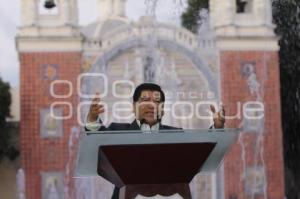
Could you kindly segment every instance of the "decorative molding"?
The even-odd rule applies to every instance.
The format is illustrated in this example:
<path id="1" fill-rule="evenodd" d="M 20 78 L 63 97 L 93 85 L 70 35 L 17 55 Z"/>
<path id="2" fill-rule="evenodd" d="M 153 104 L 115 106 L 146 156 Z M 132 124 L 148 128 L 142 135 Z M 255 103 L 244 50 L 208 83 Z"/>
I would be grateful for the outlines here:
<path id="1" fill-rule="evenodd" d="M 159 23 L 154 26 L 147 23 L 140 22 L 142 23 L 132 24 L 124 27 L 124 26 L 113 30 L 104 35 L 102 38 L 86 38 L 86 39 L 83 45 L 85 51 L 108 51 L 115 48 L 121 44 L 134 38 L 140 39 L 146 42 L 149 36 L 153 34 L 153 30 L 155 29 L 155 35 L 158 40 L 166 40 L 180 44 L 185 47 L 193 51 L 201 50 L 206 49 L 216 49 L 215 38 L 210 36 L 214 33 L 208 31 L 209 37 L 199 37 L 194 34 L 186 29 L 170 25 Z"/>
<path id="2" fill-rule="evenodd" d="M 217 46 L 220 51 L 234 50 L 235 51 L 277 51 L 279 50 L 279 46 L 278 41 L 276 37 L 272 38 L 254 38 L 256 37 L 250 38 L 225 38 L 227 37 L 220 38 L 220 36 L 217 40 Z"/>
<path id="3" fill-rule="evenodd" d="M 24 52 L 67 52 L 82 51 L 82 38 L 80 37 L 29 37 L 17 37 L 16 40 L 16 46 L 17 50 L 19 53 Z"/>
<path id="4" fill-rule="evenodd" d="M 19 31 L 17 36 L 22 37 L 45 37 L 49 36 L 56 37 L 60 36 L 77 37 L 81 37 L 81 34 L 78 28 L 77 27 L 68 25 L 68 26 L 47 27 L 42 27 L 34 25 L 30 25 L 32 26 L 27 26 L 21 27 L 20 26 Z"/>
<path id="5" fill-rule="evenodd" d="M 215 31 L 216 36 L 227 37 L 260 37 L 264 38 L 269 37 L 275 37 L 274 28 L 274 26 L 260 26 L 248 25 L 242 26 L 244 27 L 233 25 L 235 26 L 225 26 L 216 28 Z"/>

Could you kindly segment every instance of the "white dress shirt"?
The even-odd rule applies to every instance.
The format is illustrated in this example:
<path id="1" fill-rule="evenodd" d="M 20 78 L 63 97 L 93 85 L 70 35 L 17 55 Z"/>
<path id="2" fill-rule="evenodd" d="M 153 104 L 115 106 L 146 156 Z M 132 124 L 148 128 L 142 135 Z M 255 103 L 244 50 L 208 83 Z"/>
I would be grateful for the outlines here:
<path id="1" fill-rule="evenodd" d="M 140 120 L 136 120 L 138 125 L 143 132 L 144 133 L 149 133 L 154 132 L 159 130 L 159 123 L 157 123 L 151 126 L 150 125 L 145 123 L 141 124 Z"/>
<path id="2" fill-rule="evenodd" d="M 157 123 L 151 126 L 150 125 L 145 123 L 141 124 L 140 120 L 136 120 L 137 123 L 141 130 L 145 133 L 149 133 L 154 132 L 159 130 L 159 123 Z M 103 124 L 99 121 L 102 121 L 98 118 L 97 120 L 93 122 L 89 122 L 87 119 L 86 124 L 85 126 L 86 128 L 87 129 L 91 131 L 97 131 Z"/>

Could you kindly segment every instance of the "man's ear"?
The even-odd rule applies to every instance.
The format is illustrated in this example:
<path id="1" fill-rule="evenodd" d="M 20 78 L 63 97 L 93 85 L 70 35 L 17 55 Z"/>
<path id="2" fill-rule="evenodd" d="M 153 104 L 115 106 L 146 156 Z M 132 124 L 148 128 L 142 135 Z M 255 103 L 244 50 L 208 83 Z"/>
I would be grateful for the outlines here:
<path id="1" fill-rule="evenodd" d="M 133 106 L 132 109 L 133 113 L 136 113 L 136 102 L 133 102 Z"/>
<path id="2" fill-rule="evenodd" d="M 161 119 L 163 117 L 165 112 L 164 111 L 163 109 L 161 112 Z"/>
<path id="3" fill-rule="evenodd" d="M 159 106 L 159 112 L 158 112 L 160 120 L 164 115 L 164 103 L 161 103 Z"/>

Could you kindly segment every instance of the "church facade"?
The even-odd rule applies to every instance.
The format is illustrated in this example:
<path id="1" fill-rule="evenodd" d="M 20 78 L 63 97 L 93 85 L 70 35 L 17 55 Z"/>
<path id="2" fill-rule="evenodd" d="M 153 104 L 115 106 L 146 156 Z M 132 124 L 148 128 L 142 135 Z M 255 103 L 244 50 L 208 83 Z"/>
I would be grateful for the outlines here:
<path id="1" fill-rule="evenodd" d="M 78 9 L 76 0 L 54 0 L 54 8 L 45 8 L 45 0 L 22 0 L 21 13 L 22 23 L 16 38 L 16 42 L 20 63 L 20 77 L 21 121 L 20 125 L 21 165 L 25 175 L 25 196 L 32 199 L 63 198 L 81 199 L 86 198 L 109 198 L 113 187 L 103 179 L 72 179 L 81 130 L 90 101 L 95 92 L 100 92 L 108 111 L 102 118 L 106 124 L 112 121 L 131 121 L 134 117 L 130 112 L 114 113 L 115 108 L 128 108 L 131 102 L 125 97 L 130 95 L 134 87 L 140 83 L 149 81 L 159 83 L 167 94 L 166 114 L 163 122 L 185 128 L 206 128 L 211 124 L 208 118 L 199 120 L 199 115 L 206 113 L 207 101 L 224 104 L 227 116 L 226 128 L 241 128 L 239 139 L 226 156 L 223 164 L 215 174 L 196 177 L 191 184 L 193 198 L 221 199 L 256 198 L 265 198 L 280 199 L 284 198 L 284 183 L 279 81 L 279 67 L 278 52 L 279 48 L 272 21 L 271 4 L 269 0 L 247 0 L 242 4 L 238 1 L 224 1 L 210 0 L 210 29 L 196 35 L 183 28 L 159 22 L 152 16 L 144 16 L 137 22 L 130 21 L 125 14 L 125 0 L 98 0 L 99 15 L 95 22 L 83 27 L 78 25 Z M 183 102 L 179 107 L 178 101 Z"/>

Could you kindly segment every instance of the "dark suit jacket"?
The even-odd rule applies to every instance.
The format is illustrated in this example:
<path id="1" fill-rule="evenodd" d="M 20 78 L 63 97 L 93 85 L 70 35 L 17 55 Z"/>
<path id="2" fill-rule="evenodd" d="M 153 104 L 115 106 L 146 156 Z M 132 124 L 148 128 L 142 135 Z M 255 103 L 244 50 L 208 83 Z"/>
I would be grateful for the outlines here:
<path id="1" fill-rule="evenodd" d="M 136 120 L 135 120 L 131 123 L 111 123 L 108 127 L 102 126 L 101 127 L 99 130 L 100 131 L 114 131 L 131 130 L 140 130 L 140 128 Z M 159 130 L 171 130 L 181 129 L 183 128 L 178 128 L 161 124 L 160 122 L 159 124 Z"/>
<path id="2" fill-rule="evenodd" d="M 99 131 L 112 131 L 129 130 L 140 130 L 140 128 L 136 120 L 135 120 L 131 123 L 111 123 L 108 127 L 102 126 L 100 127 Z M 183 128 L 178 128 L 161 124 L 160 122 L 159 124 L 159 130 L 171 130 L 181 129 Z M 119 188 L 117 187 L 115 187 L 112 197 L 112 199 L 118 199 L 119 197 Z M 88 130 L 87 128 L 86 130 Z"/>

